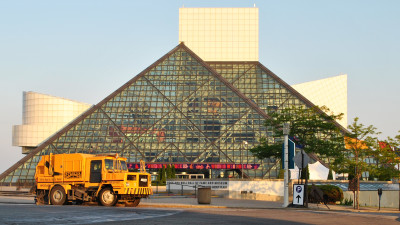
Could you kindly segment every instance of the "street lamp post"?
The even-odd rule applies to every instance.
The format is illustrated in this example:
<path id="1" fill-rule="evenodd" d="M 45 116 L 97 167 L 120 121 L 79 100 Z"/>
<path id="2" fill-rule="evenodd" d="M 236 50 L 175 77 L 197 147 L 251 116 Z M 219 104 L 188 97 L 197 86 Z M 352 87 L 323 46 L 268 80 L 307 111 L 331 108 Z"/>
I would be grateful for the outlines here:
<path id="1" fill-rule="evenodd" d="M 290 124 L 288 123 L 284 123 L 283 126 L 284 144 L 284 200 L 283 207 L 287 207 L 289 204 L 289 186 L 288 188 L 289 182 L 289 177 L 288 170 L 289 172 L 288 166 L 289 168 L 288 149 L 288 137 L 290 130 Z"/>

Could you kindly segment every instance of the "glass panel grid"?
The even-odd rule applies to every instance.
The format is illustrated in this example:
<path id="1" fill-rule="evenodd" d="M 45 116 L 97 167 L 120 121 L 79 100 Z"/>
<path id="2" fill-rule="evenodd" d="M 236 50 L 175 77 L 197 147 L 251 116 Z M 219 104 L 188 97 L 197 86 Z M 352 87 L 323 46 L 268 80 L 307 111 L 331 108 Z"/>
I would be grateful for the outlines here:
<path id="1" fill-rule="evenodd" d="M 258 160 L 247 150 L 258 144 L 259 139 L 267 133 L 263 124 L 265 119 L 241 97 L 223 83 L 220 79 L 182 48 L 180 48 L 171 55 L 139 77 L 132 83 L 71 128 L 63 133 L 36 155 L 0 181 L 4 184 L 27 183 L 34 181 L 34 169 L 41 155 L 52 153 L 118 153 L 128 158 L 129 162 L 138 162 L 141 158 L 148 162 L 177 162 L 246 163 L 256 163 L 262 165 L 256 170 L 248 170 L 244 172 L 253 177 L 276 177 L 279 169 L 275 159 Z M 292 105 L 305 106 L 305 104 L 264 71 L 255 63 L 237 63 L 209 63 L 218 73 L 254 102 L 263 110 L 267 112 L 279 110 Z"/>

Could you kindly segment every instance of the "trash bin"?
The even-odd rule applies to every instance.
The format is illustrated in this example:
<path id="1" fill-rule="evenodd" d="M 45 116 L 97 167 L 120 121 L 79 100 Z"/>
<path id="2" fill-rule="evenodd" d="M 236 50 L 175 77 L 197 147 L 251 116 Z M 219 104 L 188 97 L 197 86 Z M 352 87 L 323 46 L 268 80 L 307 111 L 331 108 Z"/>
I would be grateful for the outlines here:
<path id="1" fill-rule="evenodd" d="M 201 188 L 198 188 L 198 197 L 197 195 L 198 200 L 198 204 L 210 204 L 211 202 L 211 188 L 209 187 L 205 187 Z"/>

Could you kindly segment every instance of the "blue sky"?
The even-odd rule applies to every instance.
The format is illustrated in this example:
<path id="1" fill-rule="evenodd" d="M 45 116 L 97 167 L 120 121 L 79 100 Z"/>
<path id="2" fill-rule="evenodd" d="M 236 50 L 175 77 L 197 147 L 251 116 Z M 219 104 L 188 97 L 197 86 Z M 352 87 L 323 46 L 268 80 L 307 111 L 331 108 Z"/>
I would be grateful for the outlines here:
<path id="1" fill-rule="evenodd" d="M 22 91 L 34 91 L 93 104 L 98 102 L 173 48 L 178 44 L 178 7 L 253 7 L 254 2 L 259 9 L 260 39 L 260 62 L 290 84 L 295 84 L 348 73 L 348 105 L 349 123 L 357 115 L 362 123 L 376 126 L 382 133 L 382 137 L 395 136 L 400 128 L 400 120 L 397 116 L 399 111 L 400 79 L 400 1 L 355 1 L 320 1 L 314 0 L 288 1 L 127 1 L 118 0 L 114 1 L 80 1 L 70 0 L 68 1 L 0 1 L 0 96 L 2 100 L 0 124 L 0 172 L 6 169 L 22 157 L 20 148 L 11 146 L 12 125 L 22 124 Z"/>

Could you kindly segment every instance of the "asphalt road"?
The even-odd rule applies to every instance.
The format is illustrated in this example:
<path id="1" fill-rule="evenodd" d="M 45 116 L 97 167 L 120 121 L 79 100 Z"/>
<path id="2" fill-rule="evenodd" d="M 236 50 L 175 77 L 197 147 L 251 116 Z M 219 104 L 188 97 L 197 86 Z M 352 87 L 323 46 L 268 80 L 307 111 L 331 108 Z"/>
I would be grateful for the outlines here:
<path id="1" fill-rule="evenodd" d="M 118 224 L 118 225 L 131 224 L 233 224 L 336 224 L 400 224 L 398 215 L 394 214 L 386 215 L 370 215 L 342 212 L 302 210 L 284 209 L 242 209 L 220 208 L 144 208 L 107 207 L 95 206 L 77 206 L 73 205 L 59 206 L 44 205 L 38 206 L 30 204 L 0 204 L 0 224 Z"/>

